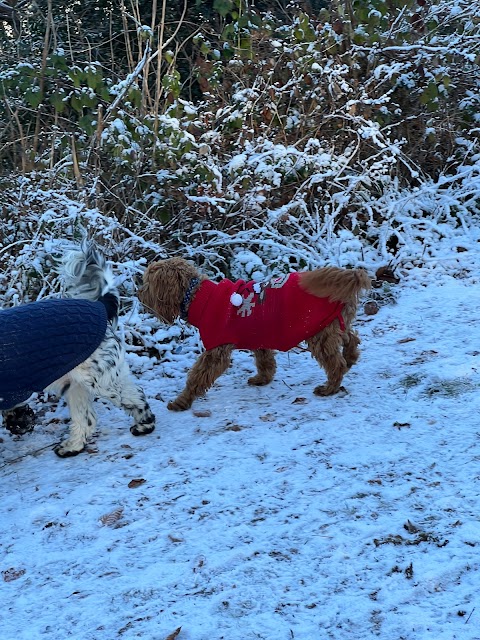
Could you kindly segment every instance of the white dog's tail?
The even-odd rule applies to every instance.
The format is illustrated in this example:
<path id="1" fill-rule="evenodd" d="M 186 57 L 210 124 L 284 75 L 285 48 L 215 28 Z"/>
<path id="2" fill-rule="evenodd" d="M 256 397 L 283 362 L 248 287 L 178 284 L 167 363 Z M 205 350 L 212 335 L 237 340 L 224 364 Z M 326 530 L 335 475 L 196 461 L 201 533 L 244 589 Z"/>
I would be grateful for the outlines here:
<path id="1" fill-rule="evenodd" d="M 84 241 L 80 250 L 69 251 L 64 257 L 62 263 L 61 273 L 66 283 L 66 296 L 70 298 L 80 298 L 95 301 L 99 300 L 105 304 L 109 320 L 115 320 L 118 314 L 119 294 L 114 281 L 113 273 L 105 258 L 93 241 Z"/>

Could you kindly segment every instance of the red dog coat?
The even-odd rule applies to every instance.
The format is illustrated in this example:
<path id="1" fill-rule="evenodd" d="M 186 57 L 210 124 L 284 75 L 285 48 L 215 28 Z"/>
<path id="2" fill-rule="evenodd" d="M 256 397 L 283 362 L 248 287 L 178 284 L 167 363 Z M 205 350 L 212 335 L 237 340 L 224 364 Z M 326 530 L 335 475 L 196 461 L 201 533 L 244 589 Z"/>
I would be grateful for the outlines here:
<path id="1" fill-rule="evenodd" d="M 342 315 L 343 303 L 315 296 L 302 289 L 299 283 L 299 273 L 292 273 L 261 284 L 239 280 L 235 282 L 225 279 L 217 283 L 207 280 L 203 280 L 190 305 L 188 313 L 188 321 L 199 329 L 202 342 L 207 350 L 226 344 L 234 344 L 236 348 L 249 350 L 264 349 L 287 351 L 301 342 L 313 336 L 338 318 L 341 330 L 345 329 Z"/>

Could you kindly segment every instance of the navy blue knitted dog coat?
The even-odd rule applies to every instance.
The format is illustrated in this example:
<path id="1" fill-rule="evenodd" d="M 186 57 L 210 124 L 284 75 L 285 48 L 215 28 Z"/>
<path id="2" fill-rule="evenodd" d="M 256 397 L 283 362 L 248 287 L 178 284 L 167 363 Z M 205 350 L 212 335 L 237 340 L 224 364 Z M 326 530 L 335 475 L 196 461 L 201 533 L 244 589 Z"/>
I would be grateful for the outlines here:
<path id="1" fill-rule="evenodd" d="M 0 311 L 0 410 L 10 409 L 26 400 L 35 392 L 39 392 L 83 362 L 97 349 L 105 335 L 108 320 L 116 311 L 111 308 L 112 300 L 89 301 L 84 299 L 50 299 Z"/>

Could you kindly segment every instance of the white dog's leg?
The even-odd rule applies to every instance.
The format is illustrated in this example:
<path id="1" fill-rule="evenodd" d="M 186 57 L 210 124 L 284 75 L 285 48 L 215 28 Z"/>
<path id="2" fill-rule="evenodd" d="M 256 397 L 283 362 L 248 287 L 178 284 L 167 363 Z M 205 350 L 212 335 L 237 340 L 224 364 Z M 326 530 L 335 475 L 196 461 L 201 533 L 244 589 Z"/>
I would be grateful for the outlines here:
<path id="1" fill-rule="evenodd" d="M 92 393 L 85 385 L 80 383 L 75 380 L 71 380 L 70 385 L 64 392 L 64 396 L 68 405 L 71 419 L 69 437 L 54 448 L 55 453 L 61 457 L 74 456 L 81 452 L 94 431 L 96 424 L 96 414 L 93 405 L 93 397 Z"/>
<path id="2" fill-rule="evenodd" d="M 102 344 L 91 357 L 48 388 L 59 395 L 64 395 L 68 404 L 71 416 L 71 424 L 69 438 L 55 447 L 55 452 L 61 457 L 72 456 L 81 452 L 96 427 L 96 417 L 93 405 L 95 397 L 110 401 L 133 417 L 135 423 L 130 429 L 133 435 L 144 435 L 152 432 L 155 427 L 155 417 L 150 408 L 142 389 L 134 384 L 128 365 L 124 358 L 123 346 L 119 339 L 110 332 Z"/>
<path id="3" fill-rule="evenodd" d="M 142 389 L 133 383 L 128 365 L 124 360 L 117 371 L 115 376 L 108 383 L 97 390 L 99 396 L 110 399 L 116 406 L 122 409 L 134 419 L 134 425 L 129 429 L 134 436 L 150 434 L 155 428 L 155 417 L 150 408 Z"/>

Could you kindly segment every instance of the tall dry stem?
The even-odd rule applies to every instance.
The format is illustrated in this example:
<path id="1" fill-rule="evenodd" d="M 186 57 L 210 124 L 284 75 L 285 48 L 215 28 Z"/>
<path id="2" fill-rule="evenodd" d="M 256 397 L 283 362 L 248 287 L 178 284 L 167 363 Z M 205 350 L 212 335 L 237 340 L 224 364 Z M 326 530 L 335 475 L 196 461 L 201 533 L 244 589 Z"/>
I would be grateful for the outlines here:
<path id="1" fill-rule="evenodd" d="M 51 27 L 54 25 L 53 18 L 53 5 L 52 0 L 48 0 L 47 9 L 46 27 L 42 55 L 41 73 L 39 80 L 39 89 L 40 95 L 43 95 L 45 90 L 45 73 L 47 65 L 47 59 L 50 47 L 50 41 L 52 33 Z M 39 144 L 39 137 L 41 125 L 41 110 L 39 107 L 36 118 L 33 142 L 33 157 L 35 157 L 37 153 Z"/>
<path id="2" fill-rule="evenodd" d="M 158 119 L 160 99 L 162 91 L 161 78 L 162 75 L 161 70 L 163 56 L 162 55 L 164 35 L 166 8 L 166 0 L 163 0 L 162 7 L 162 14 L 160 23 L 158 29 L 158 51 L 157 64 L 156 85 L 154 109 L 154 131 L 156 136 L 158 132 Z"/>
<path id="3" fill-rule="evenodd" d="M 127 16 L 128 15 L 125 6 L 124 0 L 121 0 L 121 5 L 120 3 L 125 43 L 125 46 L 128 64 L 129 70 L 131 73 L 135 66 L 130 40 L 128 23 Z"/>

